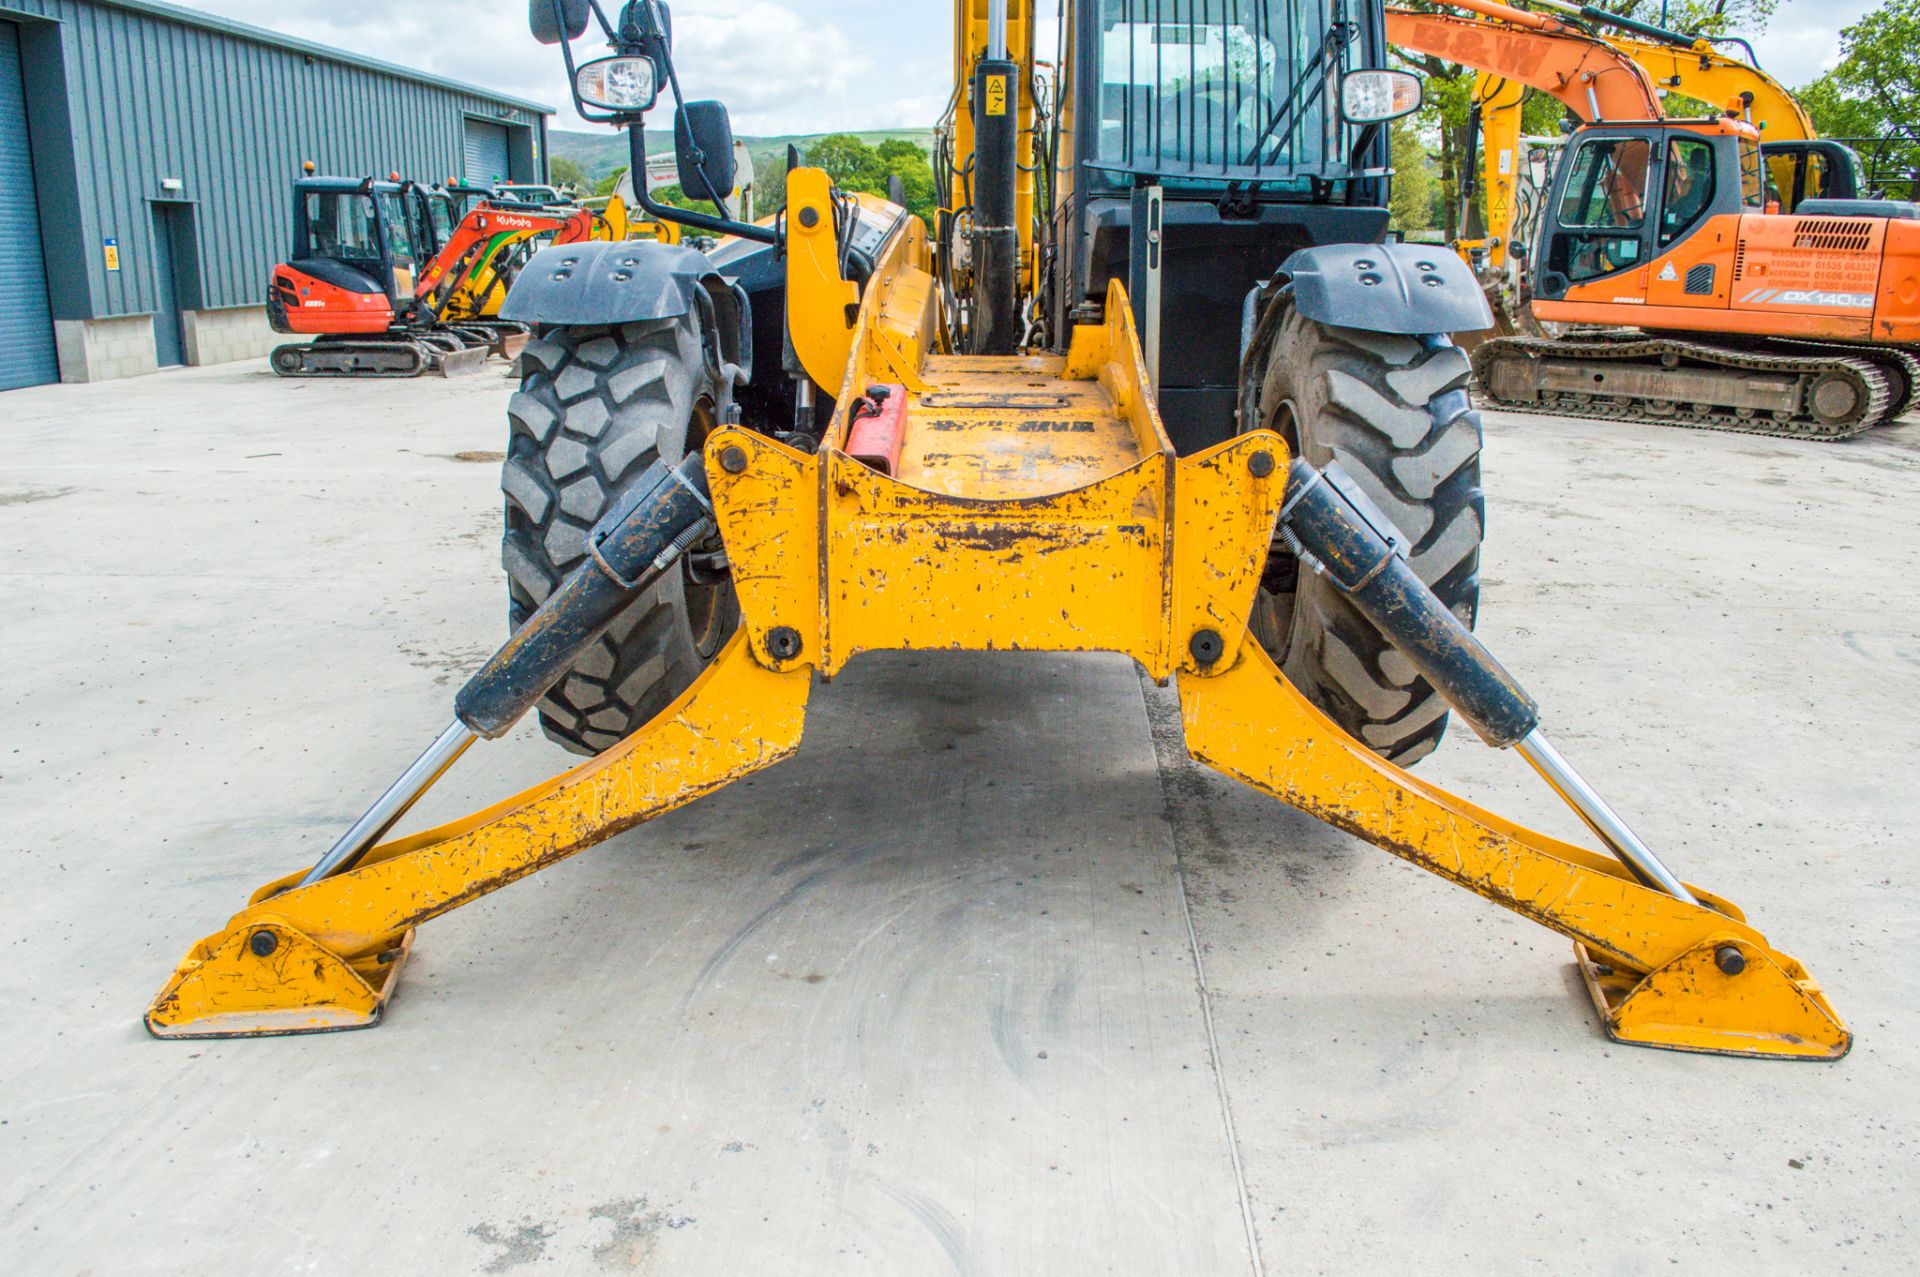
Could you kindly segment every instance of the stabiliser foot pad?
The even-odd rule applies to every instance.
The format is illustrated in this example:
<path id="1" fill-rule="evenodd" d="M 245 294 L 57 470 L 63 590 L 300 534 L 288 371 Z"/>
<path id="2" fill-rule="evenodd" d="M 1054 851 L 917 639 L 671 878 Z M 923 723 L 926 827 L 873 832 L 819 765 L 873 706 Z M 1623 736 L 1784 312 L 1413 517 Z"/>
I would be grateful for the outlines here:
<path id="1" fill-rule="evenodd" d="M 1852 1034 L 1838 1018 L 1817 983 L 1796 960 L 1745 940 L 1729 940 L 1701 944 L 1644 976 L 1619 971 L 1592 956 L 1583 944 L 1574 943 L 1575 957 L 1607 1034 L 1616 1041 L 1673 1050 L 1758 1057 L 1830 1061 L 1845 1057 L 1852 1044 Z"/>
<path id="2" fill-rule="evenodd" d="M 393 945 L 366 959 L 349 963 L 279 919 L 254 917 L 243 926 L 232 927 L 195 945 L 146 1012 L 145 1026 L 156 1038 L 215 1038 L 343 1031 L 377 1024 L 396 986 L 415 934 L 410 928 Z"/>

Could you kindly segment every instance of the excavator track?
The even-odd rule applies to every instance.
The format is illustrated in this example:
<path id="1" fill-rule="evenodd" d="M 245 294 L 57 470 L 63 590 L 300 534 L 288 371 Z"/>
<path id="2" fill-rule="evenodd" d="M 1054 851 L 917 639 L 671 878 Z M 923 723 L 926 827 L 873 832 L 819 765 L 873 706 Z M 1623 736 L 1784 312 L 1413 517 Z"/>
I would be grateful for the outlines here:
<path id="1" fill-rule="evenodd" d="M 1771 344 L 1795 350 L 1818 351 L 1828 355 L 1862 358 L 1894 367 L 1893 405 L 1884 420 L 1889 422 L 1903 416 L 1920 403 L 1920 355 L 1912 348 L 1892 346 L 1859 347 L 1799 338 L 1773 338 Z"/>
<path id="2" fill-rule="evenodd" d="M 1916 381 L 1902 372 L 1920 368 L 1908 353 L 1807 344 L 1806 354 L 1783 349 L 1740 350 L 1702 342 L 1653 337 L 1638 333 L 1599 334 L 1558 338 L 1505 337 L 1484 343 L 1472 357 L 1475 377 L 1484 399 L 1503 410 L 1629 421 L 1823 441 L 1846 439 L 1891 419 L 1911 401 Z"/>

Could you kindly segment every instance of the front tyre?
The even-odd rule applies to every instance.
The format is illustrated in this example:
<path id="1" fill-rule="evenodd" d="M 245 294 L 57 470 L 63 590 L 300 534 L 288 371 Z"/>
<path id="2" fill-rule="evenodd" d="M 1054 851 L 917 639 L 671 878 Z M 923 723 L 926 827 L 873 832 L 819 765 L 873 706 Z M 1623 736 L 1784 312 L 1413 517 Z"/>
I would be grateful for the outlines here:
<path id="1" fill-rule="evenodd" d="M 621 325 L 550 328 L 521 351 L 522 387 L 509 401 L 510 445 L 501 480 L 506 499 L 502 560 L 508 579 L 510 625 L 515 630 L 585 557 L 585 536 L 622 493 L 656 459 L 675 466 L 725 416 L 727 388 L 716 379 L 706 357 L 698 309 L 682 316 Z M 539 704 L 540 724 L 547 735 L 575 753 L 591 755 L 606 749 L 657 715 L 690 685 L 737 627 L 740 615 L 730 580 L 699 555 L 690 555 L 627 608 Z"/>
<path id="2" fill-rule="evenodd" d="M 1445 336 L 1405 336 L 1319 324 L 1299 314 L 1284 294 L 1272 304 L 1286 310 L 1255 335 L 1271 335 L 1264 349 L 1253 351 L 1247 372 L 1258 379 L 1257 422 L 1282 435 L 1294 452 L 1318 467 L 1337 459 L 1411 543 L 1410 562 L 1420 577 L 1471 628 L 1477 612 L 1484 504 L 1480 480 L 1481 424 L 1468 396 L 1469 363 Z M 1447 703 L 1323 575 L 1305 572 L 1276 539 L 1251 615 L 1250 629 L 1295 685 L 1343 729 L 1392 762 L 1409 765 L 1435 749 L 1446 727 Z"/>

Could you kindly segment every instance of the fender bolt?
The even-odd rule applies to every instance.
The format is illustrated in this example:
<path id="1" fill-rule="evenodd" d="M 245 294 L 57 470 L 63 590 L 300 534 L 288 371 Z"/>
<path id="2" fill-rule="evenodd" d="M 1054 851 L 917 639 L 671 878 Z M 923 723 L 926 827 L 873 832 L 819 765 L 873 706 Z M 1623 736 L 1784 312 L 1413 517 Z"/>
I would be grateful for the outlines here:
<path id="1" fill-rule="evenodd" d="M 1248 467 L 1250 472 L 1254 477 L 1263 479 L 1271 475 L 1274 470 L 1274 458 L 1269 451 L 1263 449 L 1253 452 L 1248 459 Z"/>
<path id="2" fill-rule="evenodd" d="M 265 958 L 275 952 L 278 944 L 277 936 L 272 932 L 264 929 L 254 932 L 249 939 L 249 948 L 254 955 Z"/>
<path id="3" fill-rule="evenodd" d="M 747 467 L 747 457 L 744 449 L 737 445 L 729 445 L 721 450 L 719 458 L 722 469 L 731 474 L 741 474 Z"/>
<path id="4" fill-rule="evenodd" d="M 1722 973 L 1729 976 L 1736 976 L 1743 972 L 1747 964 L 1743 953 L 1738 947 L 1729 944 L 1718 947 L 1715 953 L 1715 964 Z"/>
<path id="5" fill-rule="evenodd" d="M 1202 629 L 1195 632 L 1190 641 L 1189 650 L 1196 662 L 1202 666 L 1209 666 L 1217 662 L 1223 653 L 1223 642 L 1221 637 L 1216 631 L 1209 629 Z"/>

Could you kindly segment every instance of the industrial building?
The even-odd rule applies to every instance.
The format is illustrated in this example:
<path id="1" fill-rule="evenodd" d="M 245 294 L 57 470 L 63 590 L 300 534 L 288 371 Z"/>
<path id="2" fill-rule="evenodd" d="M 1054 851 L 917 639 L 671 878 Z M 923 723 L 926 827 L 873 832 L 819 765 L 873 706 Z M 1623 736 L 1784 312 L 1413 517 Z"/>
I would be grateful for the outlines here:
<path id="1" fill-rule="evenodd" d="M 544 182 L 548 107 L 152 0 L 0 0 L 0 390 L 55 381 L 88 381 L 264 354 L 276 339 L 266 324 L 264 298 L 269 268 L 289 249 L 292 182 L 308 159 L 323 173 Z"/>

